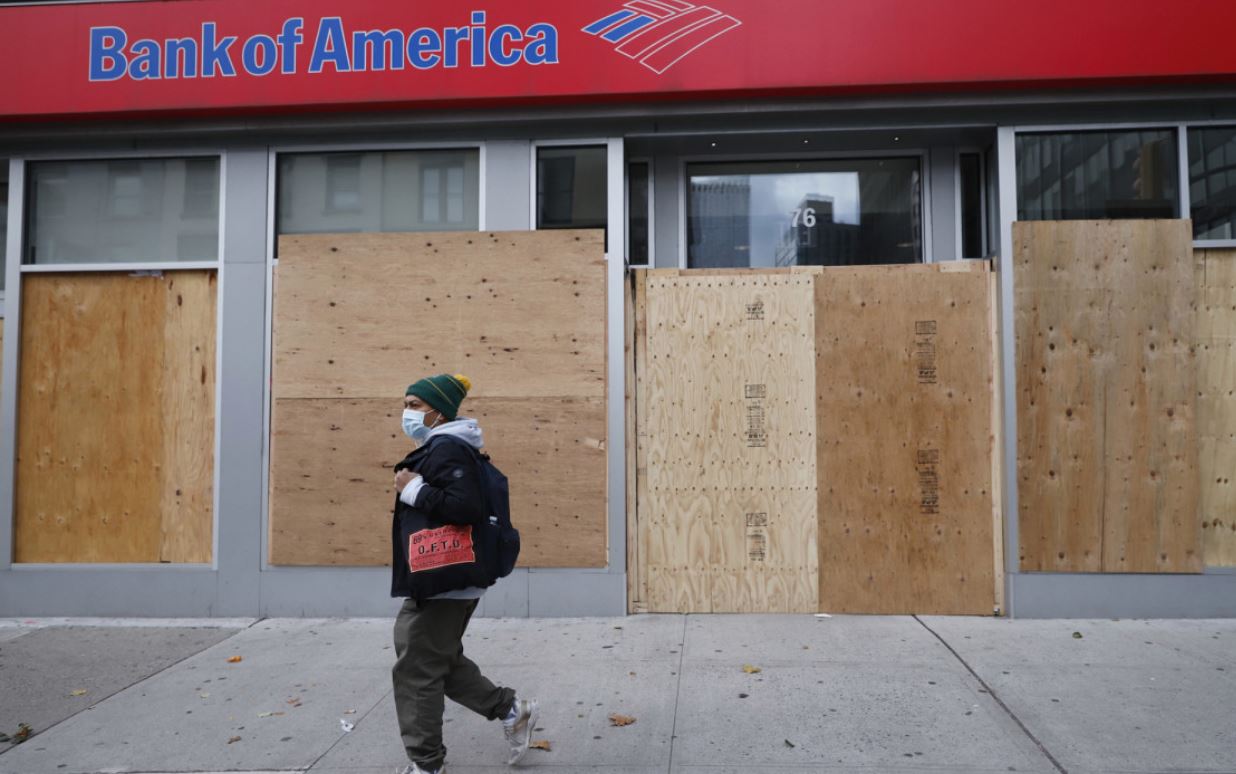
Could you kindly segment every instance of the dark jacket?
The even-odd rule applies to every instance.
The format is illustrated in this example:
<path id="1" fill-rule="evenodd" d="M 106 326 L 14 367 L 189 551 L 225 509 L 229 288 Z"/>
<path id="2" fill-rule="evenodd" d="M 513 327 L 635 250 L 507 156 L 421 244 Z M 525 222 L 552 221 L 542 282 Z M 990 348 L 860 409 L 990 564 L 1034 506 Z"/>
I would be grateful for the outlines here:
<path id="1" fill-rule="evenodd" d="M 488 516 L 476 462 L 462 441 L 447 437 L 436 437 L 414 451 L 394 467 L 396 472 L 405 469 L 421 474 L 425 483 L 415 501 L 415 507 L 407 506 L 396 493 L 392 530 L 392 578 L 391 595 L 396 598 L 413 596 L 401 526 L 409 519 L 421 516 L 432 525 L 482 525 Z"/>

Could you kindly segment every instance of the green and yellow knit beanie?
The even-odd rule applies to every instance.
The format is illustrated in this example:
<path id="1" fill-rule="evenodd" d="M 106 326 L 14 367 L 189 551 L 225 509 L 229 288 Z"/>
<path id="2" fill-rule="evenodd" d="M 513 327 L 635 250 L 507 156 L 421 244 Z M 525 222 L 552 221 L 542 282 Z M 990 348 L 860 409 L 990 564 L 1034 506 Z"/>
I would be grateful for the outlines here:
<path id="1" fill-rule="evenodd" d="M 449 421 L 454 421 L 457 417 L 460 405 L 472 387 L 471 379 L 461 374 L 452 375 L 441 374 L 435 376 L 424 378 L 412 384 L 407 388 L 406 395 L 416 396 L 443 415 Z"/>

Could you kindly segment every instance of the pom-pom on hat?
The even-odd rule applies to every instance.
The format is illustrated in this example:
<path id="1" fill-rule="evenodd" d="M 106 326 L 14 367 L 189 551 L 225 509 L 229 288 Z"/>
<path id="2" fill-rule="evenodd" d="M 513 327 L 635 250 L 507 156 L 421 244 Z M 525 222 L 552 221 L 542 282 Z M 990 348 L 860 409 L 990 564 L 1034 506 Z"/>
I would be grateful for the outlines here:
<path id="1" fill-rule="evenodd" d="M 449 421 L 454 421 L 457 417 L 460 405 L 472 387 L 471 379 L 461 374 L 452 375 L 441 374 L 435 376 L 424 378 L 412 384 L 407 388 L 406 395 L 416 396 L 443 415 Z"/>

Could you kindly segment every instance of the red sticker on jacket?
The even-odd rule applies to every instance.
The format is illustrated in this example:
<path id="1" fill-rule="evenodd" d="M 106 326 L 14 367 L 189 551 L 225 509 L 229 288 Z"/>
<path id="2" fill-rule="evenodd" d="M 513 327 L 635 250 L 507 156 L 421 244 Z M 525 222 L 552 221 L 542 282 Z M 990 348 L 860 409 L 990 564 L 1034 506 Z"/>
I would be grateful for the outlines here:
<path id="1" fill-rule="evenodd" d="M 411 534 L 409 538 L 408 559 L 410 569 L 412 573 L 440 568 L 446 566 L 471 563 L 475 562 L 471 526 L 448 525 L 439 528 L 422 530 Z"/>

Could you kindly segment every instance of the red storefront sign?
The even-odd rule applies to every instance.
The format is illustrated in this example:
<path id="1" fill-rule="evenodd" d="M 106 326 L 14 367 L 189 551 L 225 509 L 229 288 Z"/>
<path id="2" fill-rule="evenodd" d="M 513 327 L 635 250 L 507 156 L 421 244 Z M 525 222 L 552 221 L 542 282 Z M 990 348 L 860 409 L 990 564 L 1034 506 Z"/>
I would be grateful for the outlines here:
<path id="1" fill-rule="evenodd" d="M 437 3 L 384 0 L 167 0 L 161 1 L 0 7 L 0 118 L 193 114 L 607 101 L 1090 85 L 1236 81 L 1236 4 L 1226 0 L 1181 0 L 1168 6 L 1143 0 L 1047 0 L 1018 4 L 980 0 L 718 0 L 707 5 L 679 0 L 517 0 Z"/>

